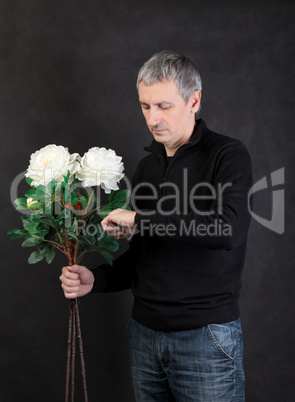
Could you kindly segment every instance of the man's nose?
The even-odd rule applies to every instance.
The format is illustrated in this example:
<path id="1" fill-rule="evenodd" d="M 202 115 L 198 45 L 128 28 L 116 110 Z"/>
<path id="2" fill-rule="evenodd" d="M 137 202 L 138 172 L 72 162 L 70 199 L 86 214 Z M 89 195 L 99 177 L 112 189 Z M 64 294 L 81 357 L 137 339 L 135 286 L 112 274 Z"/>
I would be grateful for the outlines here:
<path id="1" fill-rule="evenodd" d="M 161 120 L 161 116 L 159 110 L 158 112 L 157 108 L 151 108 L 149 111 L 148 120 L 148 122 L 147 120 L 149 126 L 155 126 L 159 124 Z"/>

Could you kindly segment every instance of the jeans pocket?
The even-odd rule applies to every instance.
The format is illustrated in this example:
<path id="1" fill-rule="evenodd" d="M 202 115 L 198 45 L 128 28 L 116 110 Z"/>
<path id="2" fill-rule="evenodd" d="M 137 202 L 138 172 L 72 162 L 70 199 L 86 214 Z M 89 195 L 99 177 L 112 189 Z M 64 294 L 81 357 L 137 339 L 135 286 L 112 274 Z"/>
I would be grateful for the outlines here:
<path id="1" fill-rule="evenodd" d="M 206 326 L 206 332 L 211 342 L 214 347 L 219 353 L 221 357 L 226 358 L 233 362 L 234 362 L 235 352 L 234 342 L 231 327 L 229 323 L 227 324 L 210 324 Z"/>

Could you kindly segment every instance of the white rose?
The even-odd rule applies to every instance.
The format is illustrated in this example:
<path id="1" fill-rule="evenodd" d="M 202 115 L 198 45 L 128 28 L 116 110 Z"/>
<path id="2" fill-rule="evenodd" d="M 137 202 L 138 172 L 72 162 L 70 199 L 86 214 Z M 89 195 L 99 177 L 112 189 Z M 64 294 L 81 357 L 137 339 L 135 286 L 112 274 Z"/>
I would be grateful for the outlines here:
<path id="1" fill-rule="evenodd" d="M 32 186 L 36 187 L 41 184 L 46 185 L 55 178 L 59 184 L 63 182 L 63 178 L 70 169 L 70 174 L 69 183 L 73 182 L 74 174 L 80 169 L 80 165 L 77 159 L 80 155 L 76 153 L 71 155 L 65 147 L 52 144 L 44 147 L 32 154 L 30 158 L 30 164 L 25 175 L 27 177 L 33 179 Z"/>
<path id="2" fill-rule="evenodd" d="M 122 162 L 121 163 L 122 158 L 116 155 L 114 151 L 110 149 L 95 147 L 93 147 L 85 153 L 81 160 L 81 169 L 76 174 L 76 178 L 79 179 L 84 187 L 101 186 L 108 195 L 113 190 L 118 190 L 118 186 L 117 183 L 123 178 L 124 174 L 123 175 L 124 166 Z"/>

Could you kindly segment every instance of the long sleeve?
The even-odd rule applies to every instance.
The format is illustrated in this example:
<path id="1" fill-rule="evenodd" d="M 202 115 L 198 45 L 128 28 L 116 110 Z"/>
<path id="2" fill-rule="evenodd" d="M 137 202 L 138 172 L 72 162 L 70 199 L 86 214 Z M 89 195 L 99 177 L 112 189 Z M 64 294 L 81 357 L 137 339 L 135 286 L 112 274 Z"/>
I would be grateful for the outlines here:
<path id="1" fill-rule="evenodd" d="M 170 235 L 180 242 L 191 244 L 201 248 L 218 249 L 230 249 L 238 246 L 246 240 L 250 219 L 250 215 L 248 211 L 248 192 L 252 184 L 252 173 L 250 156 L 244 145 L 239 140 L 233 140 L 219 152 L 214 168 L 213 179 L 211 185 L 214 190 L 214 198 L 211 191 L 210 195 L 214 200 L 210 201 L 210 206 L 205 213 L 199 211 L 191 205 L 188 212 L 180 211 L 180 213 L 164 214 L 156 210 L 147 215 L 147 211 L 136 214 L 135 222 L 142 232 L 148 231 L 154 226 L 170 228 Z M 190 199 L 190 194 L 186 194 L 186 198 Z M 192 205 L 195 200 L 191 200 Z M 172 232 L 173 227 L 176 230 Z"/>

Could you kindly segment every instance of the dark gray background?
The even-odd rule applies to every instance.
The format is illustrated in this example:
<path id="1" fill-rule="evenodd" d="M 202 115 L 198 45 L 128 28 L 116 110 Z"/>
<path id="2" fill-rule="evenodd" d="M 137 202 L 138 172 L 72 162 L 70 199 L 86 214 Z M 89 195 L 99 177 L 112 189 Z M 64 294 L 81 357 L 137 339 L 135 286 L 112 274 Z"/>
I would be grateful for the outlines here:
<path id="1" fill-rule="evenodd" d="M 294 62 L 294 6 L 291 1 L 240 2 L 214 1 L 114 1 L 1 0 L 0 5 L 0 114 L 2 191 L 1 196 L 1 291 L 0 402 L 48 402 L 64 400 L 67 324 L 67 302 L 63 297 L 58 278 L 65 260 L 59 255 L 50 266 L 45 263 L 29 266 L 26 262 L 31 249 L 21 249 L 19 240 L 12 241 L 5 235 L 9 229 L 20 227 L 20 213 L 14 210 L 9 197 L 10 186 L 15 176 L 27 168 L 30 154 L 46 144 L 55 143 L 69 147 L 70 152 L 83 153 L 93 146 L 111 147 L 124 158 L 126 173 L 130 179 L 139 160 L 144 154 L 143 148 L 151 139 L 138 105 L 135 83 L 138 70 L 146 59 L 159 50 L 172 49 L 191 56 L 203 78 L 202 117 L 211 129 L 241 139 L 247 146 L 252 156 L 255 181 L 285 166 L 285 200 L 286 226 L 284 235 L 279 235 L 252 221 L 240 303 L 244 331 L 247 401 L 294 401 L 295 389 L 294 294 L 294 149 L 293 96 Z M 80 305 L 90 402 L 133 401 L 128 355 L 127 325 L 132 303 L 132 295 L 127 291 L 119 294 L 86 296 Z M 271 192 L 265 190 L 256 197 L 255 212 L 269 219 L 271 212 Z M 93 256 L 83 262 L 92 268 L 101 261 L 101 257 Z M 79 388 L 76 401 L 83 401 Z"/>

